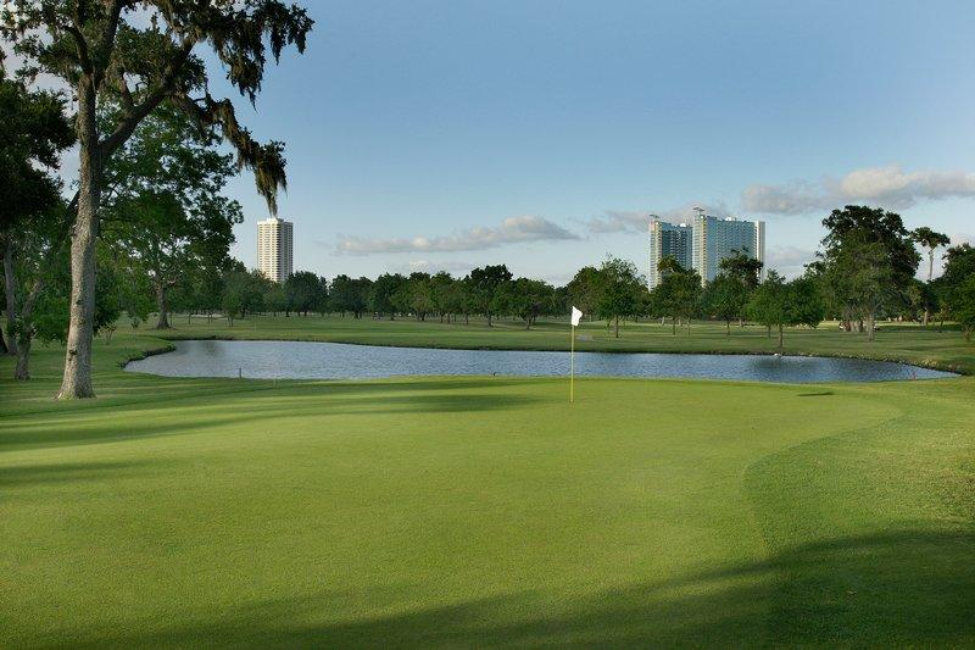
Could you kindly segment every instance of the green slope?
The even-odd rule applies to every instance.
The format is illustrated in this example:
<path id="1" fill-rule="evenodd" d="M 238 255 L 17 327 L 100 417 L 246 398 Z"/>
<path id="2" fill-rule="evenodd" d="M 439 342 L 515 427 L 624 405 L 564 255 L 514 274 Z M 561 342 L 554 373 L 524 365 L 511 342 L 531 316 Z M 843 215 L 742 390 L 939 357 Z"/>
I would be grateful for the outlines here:
<path id="1" fill-rule="evenodd" d="M 100 400 L 66 404 L 52 402 L 59 351 L 40 352 L 37 381 L 25 386 L 0 379 L 0 513 L 5 539 L 0 548 L 0 645 L 343 645 L 870 644 L 975 644 L 975 509 L 971 490 L 975 479 L 975 381 L 970 379 L 859 386 L 785 386 L 698 382 L 583 379 L 577 385 L 579 401 L 570 408 L 562 381 L 494 378 L 302 383 L 165 379 L 121 373 L 117 361 L 152 342 L 123 337 L 98 353 Z"/>

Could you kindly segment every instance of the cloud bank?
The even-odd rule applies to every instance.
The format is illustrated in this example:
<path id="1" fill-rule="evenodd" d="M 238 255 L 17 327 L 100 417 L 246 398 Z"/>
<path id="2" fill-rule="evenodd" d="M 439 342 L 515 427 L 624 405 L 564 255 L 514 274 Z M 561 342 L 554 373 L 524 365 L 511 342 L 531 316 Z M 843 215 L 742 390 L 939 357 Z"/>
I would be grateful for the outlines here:
<path id="1" fill-rule="evenodd" d="M 544 218 L 532 215 L 504 219 L 499 226 L 471 228 L 450 236 L 402 238 L 373 238 L 340 236 L 336 247 L 338 252 L 351 255 L 365 255 L 399 253 L 436 253 L 484 250 L 510 244 L 551 241 L 578 240 L 579 236 Z"/>
<path id="2" fill-rule="evenodd" d="M 800 182 L 783 185 L 754 184 L 744 190 L 741 199 L 742 207 L 749 212 L 786 215 L 794 215 L 827 210 L 858 202 L 877 204 L 890 209 L 907 209 L 924 200 L 938 200 L 975 197 L 975 174 L 959 171 L 928 171 L 906 172 L 897 166 L 858 169 L 839 179 L 827 179 L 819 183 Z"/>

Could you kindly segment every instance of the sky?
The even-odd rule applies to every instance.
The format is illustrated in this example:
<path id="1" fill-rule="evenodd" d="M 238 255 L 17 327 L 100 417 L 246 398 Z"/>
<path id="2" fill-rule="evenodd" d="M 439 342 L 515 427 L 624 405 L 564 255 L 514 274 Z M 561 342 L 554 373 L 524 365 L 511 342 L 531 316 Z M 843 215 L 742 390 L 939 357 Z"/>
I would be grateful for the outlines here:
<path id="1" fill-rule="evenodd" d="M 278 67 L 270 66 L 255 110 L 238 97 L 240 115 L 257 137 L 286 142 L 289 188 L 280 200 L 280 217 L 295 222 L 295 268 L 325 275 L 447 270 L 460 275 L 476 265 L 505 262 L 514 273 L 564 284 L 583 265 L 598 263 L 610 254 L 631 259 L 646 273 L 648 213 L 679 221 L 700 205 L 714 215 L 766 220 L 768 265 L 792 276 L 801 272 L 823 235 L 821 221 L 833 207 L 859 202 L 900 212 L 909 227 L 928 225 L 960 242 L 975 239 L 975 4 L 969 0 L 743 1 L 728 4 L 710 1 L 439 0 L 305 0 L 316 25 L 303 57 L 289 52 Z M 228 188 L 246 209 L 233 253 L 251 267 L 256 263 L 256 222 L 269 215 L 246 172 Z"/>

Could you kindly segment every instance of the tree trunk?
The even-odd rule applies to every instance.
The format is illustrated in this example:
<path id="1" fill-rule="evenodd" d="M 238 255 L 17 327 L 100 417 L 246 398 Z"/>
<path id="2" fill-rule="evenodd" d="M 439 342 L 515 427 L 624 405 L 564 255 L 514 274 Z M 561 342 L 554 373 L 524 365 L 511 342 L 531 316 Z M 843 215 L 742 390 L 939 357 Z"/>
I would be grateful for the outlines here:
<path id="1" fill-rule="evenodd" d="M 677 330 L 677 319 L 676 314 L 672 319 L 672 335 L 676 336 Z"/>
<path id="2" fill-rule="evenodd" d="M 98 226 L 102 170 L 95 118 L 95 89 L 90 78 L 81 82 L 78 95 L 79 103 L 77 119 L 80 145 L 79 194 L 78 210 L 71 237 L 71 270 L 72 282 L 69 327 L 62 384 L 58 396 L 58 400 L 65 400 L 94 397 L 91 362 L 95 303 L 96 273 L 95 248 Z"/>
<path id="3" fill-rule="evenodd" d="M 731 326 L 731 320 L 727 320 L 726 323 L 726 336 L 730 336 Z"/>
<path id="4" fill-rule="evenodd" d="M 872 312 L 867 315 L 866 323 L 868 338 L 869 341 L 874 341 L 875 337 L 875 317 Z"/>
<path id="5" fill-rule="evenodd" d="M 29 357 L 31 345 L 31 337 L 29 333 L 24 333 L 26 335 L 18 336 L 17 349 L 17 360 L 14 377 L 17 380 L 30 380 L 29 367 Z"/>
<path id="6" fill-rule="evenodd" d="M 16 335 L 13 333 L 16 316 L 16 289 L 15 274 L 13 260 L 13 244 L 6 238 L 2 243 L 4 244 L 3 257 L 3 266 L 5 282 L 6 314 L 7 321 L 6 322 L 7 329 L 10 340 L 6 347 L 9 355 L 17 355 L 17 346 Z"/>
<path id="7" fill-rule="evenodd" d="M 615 318 L 615 338 L 619 338 L 620 323 L 620 319 L 618 315 Z"/>
<path id="8" fill-rule="evenodd" d="M 487 315 L 488 327 L 493 327 L 492 320 L 492 316 L 491 312 L 487 312 Z"/>
<path id="9" fill-rule="evenodd" d="M 0 354 L 5 355 L 9 354 L 9 349 L 6 344 L 5 338 L 3 332 L 3 328 L 0 328 Z"/>
<path id="10" fill-rule="evenodd" d="M 168 310 L 168 305 L 166 297 L 166 288 L 161 285 L 157 289 L 158 320 L 155 329 L 159 330 L 170 329 Z"/>
<path id="11" fill-rule="evenodd" d="M 778 326 L 778 348 L 781 352 L 784 346 L 784 326 L 780 323 Z"/>

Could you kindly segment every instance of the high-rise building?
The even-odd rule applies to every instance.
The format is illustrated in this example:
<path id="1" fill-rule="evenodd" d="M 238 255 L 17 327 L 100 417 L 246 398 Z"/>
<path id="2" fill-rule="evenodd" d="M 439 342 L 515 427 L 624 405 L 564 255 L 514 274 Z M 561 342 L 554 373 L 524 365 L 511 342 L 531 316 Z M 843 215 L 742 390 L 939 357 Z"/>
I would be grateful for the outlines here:
<path id="1" fill-rule="evenodd" d="M 293 273 L 293 224 L 276 217 L 267 220 L 258 222 L 258 268 L 266 277 L 275 282 L 282 283 Z"/>
<path id="2" fill-rule="evenodd" d="M 661 282 L 663 275 L 658 268 L 660 261 L 666 257 L 674 257 L 683 267 L 690 267 L 692 260 L 692 228 L 687 224 L 672 224 L 661 221 L 656 217 L 652 217 L 649 226 L 649 240 L 650 244 L 649 261 L 648 286 L 651 290 Z"/>
<path id="3" fill-rule="evenodd" d="M 718 273 L 721 260 L 731 256 L 736 252 L 747 254 L 751 257 L 763 262 L 765 257 L 765 223 L 760 221 L 756 222 L 739 220 L 731 217 L 722 219 L 701 214 L 695 217 L 693 228 L 693 257 L 692 266 L 701 276 L 704 282 L 713 280 Z"/>
<path id="4" fill-rule="evenodd" d="M 765 223 L 740 220 L 733 218 L 721 219 L 701 214 L 696 216 L 691 224 L 670 224 L 653 217 L 650 222 L 650 243 L 648 285 L 651 290 L 661 282 L 663 275 L 658 269 L 659 261 L 667 256 L 674 257 L 683 267 L 696 269 L 704 282 L 713 280 L 720 270 L 720 261 L 737 252 L 744 253 L 763 262 L 765 258 Z"/>

